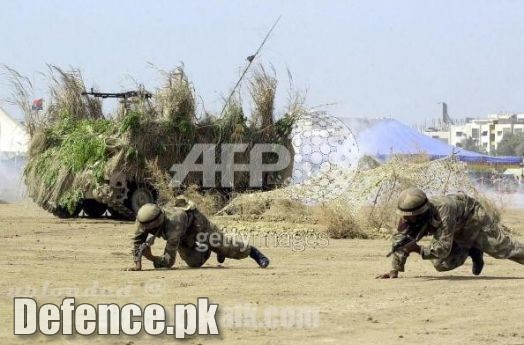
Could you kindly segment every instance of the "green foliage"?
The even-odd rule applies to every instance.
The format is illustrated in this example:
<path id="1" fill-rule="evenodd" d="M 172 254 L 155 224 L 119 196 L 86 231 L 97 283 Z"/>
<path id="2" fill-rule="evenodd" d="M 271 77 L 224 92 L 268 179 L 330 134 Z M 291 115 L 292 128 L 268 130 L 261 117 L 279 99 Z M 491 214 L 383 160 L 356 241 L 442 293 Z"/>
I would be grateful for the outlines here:
<path id="1" fill-rule="evenodd" d="M 167 152 L 167 148 L 165 143 L 163 142 L 158 142 L 156 146 L 156 153 L 158 154 L 162 154 L 166 152 Z"/>
<path id="2" fill-rule="evenodd" d="M 279 138 L 288 138 L 291 133 L 295 119 L 293 116 L 290 116 L 286 114 L 286 115 L 279 119 L 275 124 L 275 129 L 276 133 Z"/>
<path id="3" fill-rule="evenodd" d="M 195 124 L 188 120 L 183 118 L 166 118 L 162 123 L 163 128 L 165 133 L 171 136 L 169 139 L 172 141 L 182 142 L 186 145 L 191 145 L 195 143 L 195 139 L 197 135 Z M 165 144 L 160 145 L 160 149 L 165 148 Z M 159 148 L 158 144 L 154 145 Z"/>
<path id="4" fill-rule="evenodd" d="M 66 209 L 70 215 L 74 214 L 81 201 L 83 197 L 83 195 L 81 191 L 76 189 L 71 189 L 66 191 L 61 195 L 61 196 L 59 200 L 58 205 Z"/>
<path id="5" fill-rule="evenodd" d="M 72 122 L 69 127 L 67 132 L 63 133 L 64 135 L 63 140 L 55 157 L 72 173 L 77 173 L 90 168 L 97 180 L 102 180 L 104 176 L 104 168 L 108 158 L 106 154 L 106 144 L 105 139 L 109 134 L 113 132 L 112 123 L 106 120 L 82 120 L 78 122 Z"/>
<path id="6" fill-rule="evenodd" d="M 27 165 L 25 169 L 26 174 L 34 168 L 35 175 L 40 177 L 45 186 L 50 187 L 54 186 L 57 180 L 59 172 L 58 166 L 53 164 L 54 158 L 57 154 L 59 148 L 53 147 L 31 161 Z"/>
<path id="7" fill-rule="evenodd" d="M 107 135 L 113 131 L 112 124 L 109 120 L 85 120 L 75 121 L 68 117 L 66 117 L 61 120 L 56 122 L 54 127 L 48 128 L 46 132 L 52 139 L 55 145 L 30 160 L 25 170 L 27 175 L 30 171 L 34 169 L 33 175 L 42 180 L 46 187 L 54 187 L 62 169 L 73 174 L 79 173 L 85 170 L 90 170 L 95 178 L 99 181 L 103 179 L 105 164 L 108 158 L 107 156 L 105 139 Z"/>
<path id="8" fill-rule="evenodd" d="M 131 159 L 133 159 L 137 158 L 138 154 L 136 148 L 130 146 L 127 150 L 126 154 L 126 158 Z"/>
<path id="9" fill-rule="evenodd" d="M 129 131 L 134 132 L 138 131 L 140 127 L 141 113 L 136 110 L 128 110 L 121 122 L 120 128 L 120 132 L 125 132 Z"/>
<path id="10" fill-rule="evenodd" d="M 193 123 L 185 119 L 181 119 L 175 123 L 173 127 L 181 134 L 184 136 L 193 137 L 194 135 L 194 128 Z"/>
<path id="11" fill-rule="evenodd" d="M 253 127 L 259 129 L 266 129 L 274 124 L 274 110 L 277 84 L 277 80 L 275 76 L 276 72 L 273 68 L 271 72 L 269 72 L 260 64 L 257 69 L 254 70 L 253 75 L 250 81 L 249 90 L 253 103 L 253 107 L 251 121 Z"/>
<path id="12" fill-rule="evenodd" d="M 221 142 L 244 142 L 249 140 L 247 133 L 247 120 L 240 102 L 240 99 L 232 98 L 228 104 L 224 112 L 223 117 L 215 121 L 215 137 Z"/>

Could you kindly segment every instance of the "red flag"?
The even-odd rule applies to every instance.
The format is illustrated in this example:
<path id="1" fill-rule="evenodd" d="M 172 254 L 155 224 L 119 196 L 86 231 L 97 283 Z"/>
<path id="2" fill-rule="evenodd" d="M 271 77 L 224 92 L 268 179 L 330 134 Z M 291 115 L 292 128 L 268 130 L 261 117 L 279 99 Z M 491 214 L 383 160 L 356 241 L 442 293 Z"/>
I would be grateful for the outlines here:
<path id="1" fill-rule="evenodd" d="M 43 99 L 41 98 L 39 99 L 37 99 L 33 100 L 32 105 L 32 110 L 43 110 Z"/>

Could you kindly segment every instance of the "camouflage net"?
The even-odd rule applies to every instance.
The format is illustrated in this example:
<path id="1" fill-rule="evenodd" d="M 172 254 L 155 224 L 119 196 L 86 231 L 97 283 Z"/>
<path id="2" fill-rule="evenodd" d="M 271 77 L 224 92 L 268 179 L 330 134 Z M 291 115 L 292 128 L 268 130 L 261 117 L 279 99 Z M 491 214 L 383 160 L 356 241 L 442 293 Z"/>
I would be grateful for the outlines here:
<path id="1" fill-rule="evenodd" d="M 345 171 L 329 172 L 335 175 L 330 177 L 340 191 L 338 197 L 308 206 L 310 214 L 315 215 L 319 221 L 324 223 L 329 234 L 334 238 L 353 238 L 388 237 L 396 226 L 398 219 L 395 213 L 398 194 L 407 187 L 415 186 L 425 190 L 429 197 L 462 191 L 481 200 L 494 217 L 499 217 L 496 208 L 478 192 L 467 176 L 464 164 L 451 158 L 429 161 L 423 159 L 420 163 L 410 158 L 395 157 L 381 166 L 370 157 L 365 157 L 359 161 L 359 167 L 356 173 L 350 172 L 348 176 Z M 318 182 L 326 177 L 319 175 L 302 184 L 267 192 L 240 195 L 218 213 L 220 214 L 239 215 L 258 214 L 261 218 L 268 214 L 272 204 L 287 200 L 295 200 L 298 208 L 305 207 L 300 201 L 308 200 L 319 191 Z M 289 214 L 289 208 L 285 211 Z"/>

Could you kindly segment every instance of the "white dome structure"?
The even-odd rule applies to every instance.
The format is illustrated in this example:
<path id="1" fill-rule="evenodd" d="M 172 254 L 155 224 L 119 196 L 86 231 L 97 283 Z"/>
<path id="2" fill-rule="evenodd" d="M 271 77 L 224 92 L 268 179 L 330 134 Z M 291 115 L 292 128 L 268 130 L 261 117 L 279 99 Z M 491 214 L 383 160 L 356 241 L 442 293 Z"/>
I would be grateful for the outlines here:
<path id="1" fill-rule="evenodd" d="M 355 137 L 349 128 L 340 120 L 324 113 L 316 112 L 302 116 L 295 122 L 291 134 L 292 145 L 295 152 L 293 160 L 292 184 L 296 186 L 302 186 L 306 188 L 290 188 L 298 194 L 295 196 L 309 203 L 313 203 L 336 197 L 348 187 L 358 164 L 359 154 L 358 146 Z"/>

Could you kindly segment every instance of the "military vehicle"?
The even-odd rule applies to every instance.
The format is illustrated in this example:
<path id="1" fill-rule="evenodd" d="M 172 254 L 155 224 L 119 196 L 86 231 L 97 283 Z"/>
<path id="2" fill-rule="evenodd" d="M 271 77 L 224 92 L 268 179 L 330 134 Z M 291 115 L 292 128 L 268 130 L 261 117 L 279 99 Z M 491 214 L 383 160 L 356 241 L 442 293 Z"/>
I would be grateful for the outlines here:
<path id="1" fill-rule="evenodd" d="M 253 112 L 249 121 L 245 116 L 239 100 L 234 98 L 229 102 L 220 116 L 215 117 L 208 114 L 197 120 L 194 89 L 182 69 L 178 69 L 165 74 L 165 84 L 153 93 L 147 92 L 142 86 L 139 90 L 117 93 L 87 92 L 79 73 L 58 71 L 52 86 L 51 98 L 46 109 L 32 114 L 33 121 L 29 154 L 24 176 L 29 196 L 40 206 L 57 216 L 63 218 L 80 216 L 99 217 L 105 214 L 119 219 L 133 219 L 140 206 L 148 202 L 156 202 L 159 197 L 158 183 L 159 177 L 169 179 L 169 171 L 173 164 L 182 162 L 195 143 L 281 143 L 290 148 L 289 135 L 295 114 L 287 113 L 278 120 L 274 120 L 273 109 L 276 81 L 262 69 L 255 76 L 250 89 L 253 102 Z M 112 116 L 105 116 L 102 112 L 102 99 L 115 98 L 120 100 L 119 110 Z M 249 178 L 247 172 L 244 177 L 236 178 L 234 187 L 219 192 L 226 193 L 247 191 Z M 202 186 L 202 173 L 188 175 L 183 185 L 171 192 L 176 193 L 191 185 Z M 263 178 L 277 184 L 290 173 L 277 172 Z M 247 158 L 240 155 L 240 161 Z"/>

